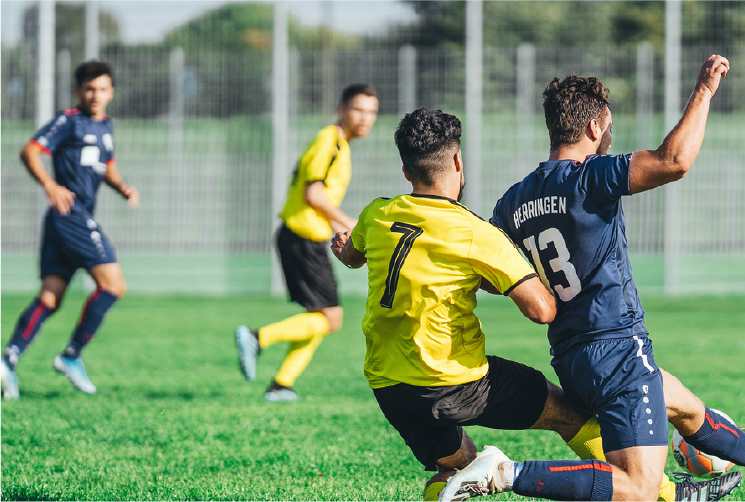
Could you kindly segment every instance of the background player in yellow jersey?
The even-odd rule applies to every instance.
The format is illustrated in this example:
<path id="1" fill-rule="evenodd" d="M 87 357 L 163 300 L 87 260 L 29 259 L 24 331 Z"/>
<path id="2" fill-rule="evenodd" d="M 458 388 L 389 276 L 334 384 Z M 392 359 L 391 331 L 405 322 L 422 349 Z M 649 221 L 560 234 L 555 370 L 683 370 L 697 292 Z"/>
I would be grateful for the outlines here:
<path id="1" fill-rule="evenodd" d="M 352 84 L 343 90 L 338 110 L 338 121 L 320 131 L 308 145 L 301 157 L 293 174 L 285 206 L 281 214 L 283 222 L 277 235 L 277 243 L 286 282 L 292 300 L 305 308 L 306 312 L 254 330 L 242 325 L 235 332 L 242 371 L 247 380 L 256 379 L 256 359 L 261 348 L 283 341 L 291 342 L 286 357 L 264 397 L 270 401 L 295 401 L 299 397 L 291 387 L 310 361 L 319 344 L 326 335 L 342 327 L 343 311 L 338 299 L 337 286 L 328 254 L 327 242 L 332 233 L 351 229 L 357 222 L 339 208 L 351 178 L 351 158 L 349 142 L 368 135 L 376 120 L 378 109 L 377 92 L 367 84 Z"/>
<path id="2" fill-rule="evenodd" d="M 461 124 L 456 116 L 422 108 L 404 116 L 395 134 L 405 176 L 412 184 L 413 194 L 375 200 L 364 209 L 354 230 L 335 234 L 331 249 L 343 264 L 357 269 L 367 262 L 369 290 L 362 328 L 367 340 L 365 374 L 383 413 L 426 469 L 439 471 L 425 485 L 424 500 L 459 500 L 475 495 L 513 490 L 520 495 L 567 500 L 611 500 L 613 493 L 613 467 L 599 460 L 512 462 L 496 447 L 487 446 L 480 454 L 461 426 L 476 425 L 497 429 L 540 429 L 557 431 L 575 451 L 581 452 L 578 442 L 599 440 L 597 430 L 588 437 L 585 427 L 588 417 L 567 405 L 562 390 L 532 367 L 485 354 L 485 336 L 474 312 L 478 287 L 509 296 L 529 319 L 543 324 L 552 321 L 556 313 L 555 300 L 505 234 L 458 203 L 464 185 L 463 166 L 460 149 Z"/>

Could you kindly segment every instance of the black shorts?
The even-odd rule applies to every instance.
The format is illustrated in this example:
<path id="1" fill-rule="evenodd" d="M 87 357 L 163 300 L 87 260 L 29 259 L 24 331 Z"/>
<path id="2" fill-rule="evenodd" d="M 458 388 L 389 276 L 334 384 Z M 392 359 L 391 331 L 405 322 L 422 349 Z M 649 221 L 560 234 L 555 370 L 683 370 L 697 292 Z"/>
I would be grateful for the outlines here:
<path id="1" fill-rule="evenodd" d="M 436 470 L 436 461 L 453 454 L 460 448 L 463 433 L 462 426 L 477 425 L 494 429 L 511 430 L 525 430 L 536 423 L 544 409 L 548 394 L 547 380 L 542 373 L 531 367 L 495 356 L 487 356 L 490 370 L 485 377 L 473 382 L 452 386 L 424 387 L 400 384 L 373 390 L 380 407 L 387 419 L 398 432 L 426 470 Z"/>
<path id="2" fill-rule="evenodd" d="M 299 236 L 282 224 L 277 234 L 277 244 L 286 283 L 292 301 L 297 303 L 309 310 L 315 310 L 339 305 L 337 286 L 329 256 L 328 243 L 308 240 Z"/>

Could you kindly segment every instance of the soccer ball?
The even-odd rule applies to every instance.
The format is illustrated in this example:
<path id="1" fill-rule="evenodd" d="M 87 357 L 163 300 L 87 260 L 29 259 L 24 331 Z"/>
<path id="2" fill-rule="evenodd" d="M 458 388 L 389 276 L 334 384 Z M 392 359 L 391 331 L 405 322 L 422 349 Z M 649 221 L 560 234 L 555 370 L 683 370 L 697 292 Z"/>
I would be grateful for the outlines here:
<path id="1" fill-rule="evenodd" d="M 677 430 L 674 430 L 671 443 L 672 452 L 675 459 L 680 466 L 685 469 L 698 476 L 707 477 L 714 477 L 722 475 L 733 467 L 733 463 L 700 451 L 688 444 Z M 735 428 L 736 426 L 727 415 L 717 410 L 713 410 L 730 421 Z"/>

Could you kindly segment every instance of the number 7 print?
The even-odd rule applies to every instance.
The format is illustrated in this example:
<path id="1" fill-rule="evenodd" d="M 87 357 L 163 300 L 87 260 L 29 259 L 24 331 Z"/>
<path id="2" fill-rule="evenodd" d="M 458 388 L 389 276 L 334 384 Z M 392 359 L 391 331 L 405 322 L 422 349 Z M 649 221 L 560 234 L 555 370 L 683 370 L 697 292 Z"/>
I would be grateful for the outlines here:
<path id="1" fill-rule="evenodd" d="M 423 233 L 423 229 L 414 225 L 398 222 L 394 222 L 390 231 L 403 234 L 395 248 L 389 264 L 389 271 L 386 280 L 386 284 L 385 291 L 380 301 L 381 307 L 387 308 L 391 308 L 395 294 L 401 269 L 411 249 L 414 240 Z"/>

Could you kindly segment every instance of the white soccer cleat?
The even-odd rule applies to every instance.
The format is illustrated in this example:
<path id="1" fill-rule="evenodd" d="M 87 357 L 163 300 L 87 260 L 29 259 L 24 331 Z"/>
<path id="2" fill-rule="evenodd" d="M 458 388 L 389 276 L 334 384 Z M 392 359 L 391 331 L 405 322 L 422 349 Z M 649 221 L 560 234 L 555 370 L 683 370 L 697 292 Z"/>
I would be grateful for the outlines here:
<path id="1" fill-rule="evenodd" d="M 246 380 L 251 381 L 256 380 L 257 366 L 257 357 L 260 351 L 260 347 L 257 334 L 244 325 L 242 325 L 237 328 L 235 333 L 236 343 L 239 355 L 240 366 Z"/>
<path id="2" fill-rule="evenodd" d="M 88 377 L 83 363 L 81 358 L 71 358 L 61 355 L 57 355 L 54 360 L 54 368 L 59 372 L 67 376 L 76 387 L 87 394 L 92 394 L 96 392 L 96 387 L 92 383 Z"/>
<path id="3" fill-rule="evenodd" d="M 4 358 L 0 358 L 0 385 L 2 389 L 2 395 L 6 400 L 17 399 L 19 398 L 19 393 L 18 378 L 14 371 L 10 367 Z"/>
<path id="4" fill-rule="evenodd" d="M 450 477 L 446 485 L 441 492 L 439 498 L 440 502 L 460 501 L 473 497 L 482 496 L 511 491 L 514 479 L 514 463 L 501 450 L 494 446 L 484 446 L 482 452 L 478 453 L 475 459 L 466 467 Z"/>

